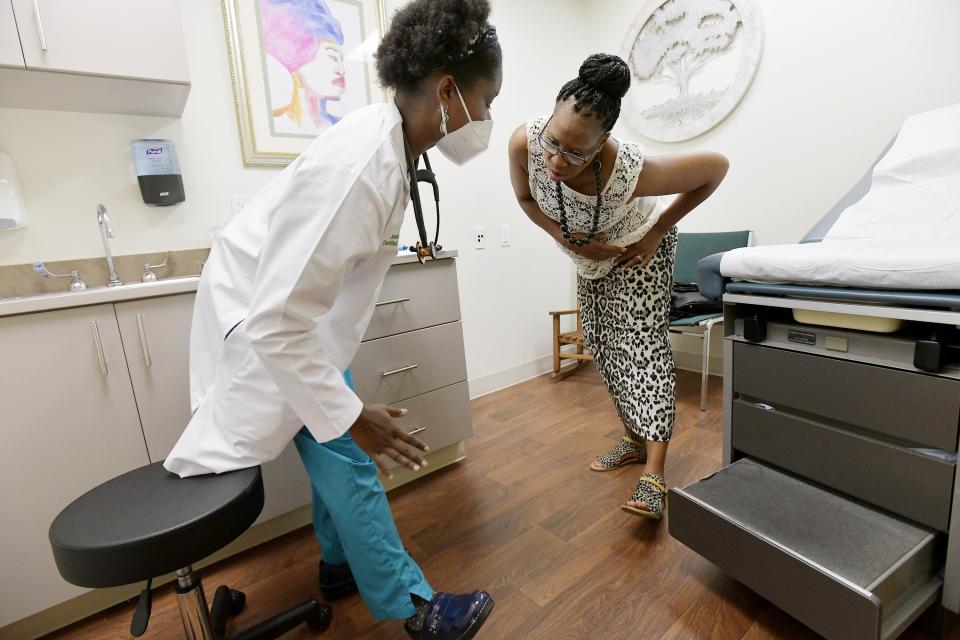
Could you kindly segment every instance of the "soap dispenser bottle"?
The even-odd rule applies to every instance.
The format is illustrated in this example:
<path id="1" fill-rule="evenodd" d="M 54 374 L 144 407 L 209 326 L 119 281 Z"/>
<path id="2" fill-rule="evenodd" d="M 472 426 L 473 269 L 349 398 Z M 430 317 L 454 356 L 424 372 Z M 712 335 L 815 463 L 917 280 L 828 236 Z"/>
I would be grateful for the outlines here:
<path id="1" fill-rule="evenodd" d="M 134 165 L 143 199 L 146 204 L 164 206 L 183 202 L 185 198 L 183 183 L 175 145 L 171 140 L 161 139 L 137 139 L 130 142 Z"/>

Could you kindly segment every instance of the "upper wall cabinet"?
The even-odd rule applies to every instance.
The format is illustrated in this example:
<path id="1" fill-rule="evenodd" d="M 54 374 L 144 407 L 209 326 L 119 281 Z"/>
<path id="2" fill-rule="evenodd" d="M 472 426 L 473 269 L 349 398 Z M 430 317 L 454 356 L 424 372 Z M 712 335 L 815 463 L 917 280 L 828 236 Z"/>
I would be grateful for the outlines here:
<path id="1" fill-rule="evenodd" d="M 26 68 L 18 34 L 17 27 L 13 12 L 8 0 L 0 0 L 0 67 L 11 67 L 21 69 Z"/>
<path id="2" fill-rule="evenodd" d="M 181 116 L 190 85 L 178 0 L 0 0 L 0 68 L 0 106 L 147 115 Z"/>

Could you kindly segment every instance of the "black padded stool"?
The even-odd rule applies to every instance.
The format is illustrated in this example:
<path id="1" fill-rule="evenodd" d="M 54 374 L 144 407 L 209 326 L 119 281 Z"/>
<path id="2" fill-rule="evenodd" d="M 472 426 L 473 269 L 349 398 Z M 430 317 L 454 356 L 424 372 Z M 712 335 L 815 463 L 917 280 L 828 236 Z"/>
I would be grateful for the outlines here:
<path id="1" fill-rule="evenodd" d="M 164 470 L 161 463 L 155 463 L 114 478 L 80 497 L 61 512 L 51 525 L 49 536 L 58 570 L 67 581 L 83 587 L 102 588 L 148 580 L 130 630 L 136 636 L 145 632 L 150 613 L 150 578 L 177 571 L 175 590 L 187 640 L 225 640 L 227 617 L 241 612 L 245 603 L 244 593 L 219 586 L 209 611 L 201 582 L 191 565 L 220 549 L 242 534 L 257 518 L 265 502 L 260 467 L 223 474 L 182 479 Z M 231 637 L 235 640 L 271 640 L 305 622 L 318 631 L 328 628 L 332 612 L 330 607 L 312 599 Z"/>

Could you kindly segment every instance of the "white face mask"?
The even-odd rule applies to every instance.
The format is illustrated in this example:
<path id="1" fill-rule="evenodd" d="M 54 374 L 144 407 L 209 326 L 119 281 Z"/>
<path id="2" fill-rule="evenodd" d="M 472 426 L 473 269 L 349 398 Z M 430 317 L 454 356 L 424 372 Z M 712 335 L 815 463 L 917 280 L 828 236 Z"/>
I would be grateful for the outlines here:
<path id="1" fill-rule="evenodd" d="M 459 98 L 469 122 L 457 130 L 448 133 L 446 124 L 449 117 L 445 109 L 441 104 L 441 129 L 445 136 L 435 145 L 443 155 L 456 165 L 462 165 L 488 148 L 494 120 L 473 121 L 460 92 L 459 88 L 455 85 Z"/>

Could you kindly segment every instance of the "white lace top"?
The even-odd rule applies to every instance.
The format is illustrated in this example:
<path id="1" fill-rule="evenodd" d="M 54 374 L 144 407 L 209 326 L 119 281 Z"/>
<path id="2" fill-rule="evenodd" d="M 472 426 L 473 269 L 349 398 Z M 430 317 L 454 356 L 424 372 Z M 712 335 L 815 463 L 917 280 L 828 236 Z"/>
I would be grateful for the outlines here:
<path id="1" fill-rule="evenodd" d="M 644 156 L 642 146 L 637 143 L 620 141 L 615 166 L 602 192 L 602 205 L 599 218 L 598 232 L 605 232 L 609 235 L 605 242 L 617 246 L 626 246 L 640 240 L 658 220 L 664 208 L 656 196 L 634 198 L 633 194 L 643 165 Z M 531 192 L 542 212 L 555 221 L 559 221 L 560 211 L 555 182 L 550 179 L 545 159 L 538 139 L 548 118 L 542 117 L 529 122 L 527 130 L 528 144 L 528 168 Z M 588 233 L 592 224 L 596 196 L 583 195 L 561 183 L 568 224 L 572 233 Z M 613 260 L 595 261 L 576 255 L 565 241 L 559 241 L 560 248 L 572 258 L 580 275 L 588 279 L 600 279 L 613 269 Z"/>

